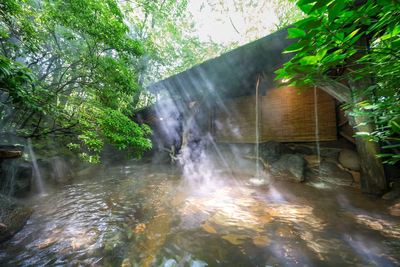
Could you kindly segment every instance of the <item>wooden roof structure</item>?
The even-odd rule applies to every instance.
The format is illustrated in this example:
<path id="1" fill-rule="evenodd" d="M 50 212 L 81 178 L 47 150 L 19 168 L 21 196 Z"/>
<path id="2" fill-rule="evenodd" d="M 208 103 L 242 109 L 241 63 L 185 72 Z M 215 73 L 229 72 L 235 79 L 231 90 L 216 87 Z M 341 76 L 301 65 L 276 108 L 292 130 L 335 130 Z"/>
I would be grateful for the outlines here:
<path id="1" fill-rule="evenodd" d="M 223 54 L 216 58 L 208 60 L 185 71 L 150 85 L 147 89 L 151 92 L 160 92 L 166 90 L 172 95 L 182 97 L 188 101 L 199 99 L 199 97 L 222 98 L 229 98 L 254 94 L 254 88 L 258 75 L 263 74 L 263 90 L 273 87 L 274 83 L 273 81 L 275 76 L 274 71 L 280 67 L 291 58 L 291 54 L 282 54 L 283 50 L 295 40 L 287 38 L 287 30 L 283 29 L 260 39 L 252 42 Z"/>

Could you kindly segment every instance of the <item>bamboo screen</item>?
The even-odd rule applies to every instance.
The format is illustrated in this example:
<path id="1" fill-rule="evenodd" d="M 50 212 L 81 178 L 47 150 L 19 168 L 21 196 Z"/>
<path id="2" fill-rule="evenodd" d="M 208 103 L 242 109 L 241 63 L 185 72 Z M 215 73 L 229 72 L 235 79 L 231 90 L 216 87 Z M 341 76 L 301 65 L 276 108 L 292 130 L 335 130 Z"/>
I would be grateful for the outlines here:
<path id="1" fill-rule="evenodd" d="M 259 124 L 260 142 L 271 140 L 283 142 L 303 142 L 316 140 L 316 127 L 314 97 L 314 90 L 310 89 L 304 90 L 299 96 L 296 89 L 292 88 L 268 89 L 266 96 L 259 96 Z M 245 143 L 254 143 L 256 140 L 255 126 L 256 128 L 256 96 L 250 96 L 233 99 L 225 102 L 225 106 L 213 109 L 212 120 L 212 131 L 215 138 L 218 142 Z M 319 128 L 319 140 L 323 141 L 336 140 L 337 136 L 335 106 L 334 99 L 326 93 L 317 89 L 317 104 Z"/>

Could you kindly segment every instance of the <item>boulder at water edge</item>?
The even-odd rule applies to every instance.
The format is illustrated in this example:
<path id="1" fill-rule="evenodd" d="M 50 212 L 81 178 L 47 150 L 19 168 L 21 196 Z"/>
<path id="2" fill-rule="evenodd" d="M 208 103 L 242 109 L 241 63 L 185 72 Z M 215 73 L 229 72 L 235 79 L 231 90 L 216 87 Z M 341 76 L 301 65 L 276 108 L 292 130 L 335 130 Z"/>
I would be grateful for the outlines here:
<path id="1" fill-rule="evenodd" d="M 323 160 L 321 163 L 318 170 L 320 179 L 327 182 L 337 185 L 342 186 L 353 186 L 354 182 L 353 177 L 350 173 L 338 167 L 335 163 Z"/>
<path id="2" fill-rule="evenodd" d="M 348 169 L 358 171 L 360 170 L 360 160 L 359 155 L 355 151 L 347 149 L 342 149 L 339 155 L 339 161 L 342 166 Z"/>
<path id="3" fill-rule="evenodd" d="M 289 148 L 289 147 L 284 144 L 274 141 L 268 141 L 268 142 L 260 144 L 259 147 L 259 154 L 261 158 L 270 163 L 277 161 L 281 158 L 281 156 L 285 154 L 290 154 L 294 152 Z"/>
<path id="4" fill-rule="evenodd" d="M 33 177 L 33 168 L 31 163 L 21 158 L 17 159 L 4 159 L 0 164 L 0 183 L 1 193 L 10 196 L 21 197 L 27 195 L 31 189 L 31 184 Z"/>
<path id="5" fill-rule="evenodd" d="M 0 242 L 5 240 L 11 237 L 23 227 L 33 211 L 31 209 L 19 204 L 13 199 L 0 194 Z"/>
<path id="6" fill-rule="evenodd" d="M 295 182 L 300 182 L 304 181 L 304 176 L 305 170 L 307 163 L 303 156 L 298 154 L 284 154 L 276 161 L 271 164 L 271 173 L 275 176 L 280 180 L 287 180 Z"/>

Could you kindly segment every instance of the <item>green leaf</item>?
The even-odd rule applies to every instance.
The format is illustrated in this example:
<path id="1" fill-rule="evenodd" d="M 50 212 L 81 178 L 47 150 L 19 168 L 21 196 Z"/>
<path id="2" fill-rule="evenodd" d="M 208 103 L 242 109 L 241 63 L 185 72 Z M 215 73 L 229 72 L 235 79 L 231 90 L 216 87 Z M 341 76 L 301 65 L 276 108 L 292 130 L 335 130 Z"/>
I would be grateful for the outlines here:
<path id="1" fill-rule="evenodd" d="M 331 22 L 336 18 L 337 18 L 340 13 L 346 6 L 346 2 L 344 1 L 335 1 L 333 5 L 331 5 L 328 7 L 328 11 L 329 21 L 331 21 Z"/>
<path id="2" fill-rule="evenodd" d="M 355 135 L 361 137 L 367 137 L 371 136 L 371 133 L 367 132 L 356 132 Z"/>
<path id="3" fill-rule="evenodd" d="M 397 123 L 394 119 L 390 121 L 389 124 L 392 129 L 395 130 L 395 131 L 400 133 L 400 124 L 398 123 Z"/>
<path id="4" fill-rule="evenodd" d="M 314 3 L 318 1 L 319 0 L 299 0 L 297 4 L 300 5 L 304 5 Z"/>
<path id="5" fill-rule="evenodd" d="M 319 60 L 323 59 L 326 54 L 328 50 L 326 49 L 322 49 L 318 51 L 316 56 L 318 57 L 318 61 Z"/>
<path id="6" fill-rule="evenodd" d="M 289 28 L 288 31 L 288 37 L 294 39 L 294 38 L 298 38 L 305 37 L 306 36 L 306 32 L 304 30 L 297 28 Z"/>
<path id="7" fill-rule="evenodd" d="M 312 65 L 316 64 L 319 60 L 319 57 L 317 56 L 306 56 L 300 59 L 300 63 L 303 65 Z"/>
<path id="8" fill-rule="evenodd" d="M 346 42 L 352 39 L 361 29 L 362 28 L 359 28 L 353 31 L 347 36 L 346 37 L 344 40 L 344 42 Z"/>
<path id="9" fill-rule="evenodd" d="M 400 33 L 400 25 L 396 25 L 398 26 L 395 26 L 393 30 L 390 32 L 380 37 L 381 40 L 386 40 L 391 38 L 394 37 Z"/>
<path id="10" fill-rule="evenodd" d="M 319 0 L 313 5 L 314 6 L 310 9 L 309 14 L 315 11 L 319 11 L 317 12 L 322 13 L 321 10 L 326 9 L 329 4 L 333 1 L 335 0 Z"/>
<path id="11" fill-rule="evenodd" d="M 396 148 L 400 148 L 400 144 L 395 144 L 391 145 L 388 145 L 382 146 L 382 148 L 387 149 Z"/>
<path id="12" fill-rule="evenodd" d="M 304 47 L 304 43 L 300 42 L 299 42 L 292 44 L 287 47 L 286 48 L 283 52 L 284 53 L 290 53 L 297 52 L 303 49 Z"/>
<path id="13" fill-rule="evenodd" d="M 312 4 L 298 4 L 298 7 L 306 14 L 310 14 L 310 12 L 314 5 Z"/>
<path id="14" fill-rule="evenodd" d="M 298 28 L 310 29 L 317 28 L 321 26 L 321 21 L 316 17 L 309 17 L 304 19 L 303 19 L 295 23 L 294 26 L 296 26 Z"/>

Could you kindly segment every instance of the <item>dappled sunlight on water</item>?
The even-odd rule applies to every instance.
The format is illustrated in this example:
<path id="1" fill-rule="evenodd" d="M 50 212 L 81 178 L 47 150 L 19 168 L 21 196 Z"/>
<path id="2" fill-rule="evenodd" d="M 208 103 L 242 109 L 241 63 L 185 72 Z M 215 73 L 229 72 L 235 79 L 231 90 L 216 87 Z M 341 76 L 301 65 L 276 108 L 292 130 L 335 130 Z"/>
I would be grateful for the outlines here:
<path id="1" fill-rule="evenodd" d="M 111 168 L 100 175 L 72 185 L 67 185 L 44 197 L 32 199 L 35 211 L 25 228 L 10 240 L 1 245 L 0 264 L 10 266 L 66 265 L 81 266 L 174 266 L 234 266 L 394 266 L 399 265 L 400 253 L 400 218 L 387 214 L 388 203 L 360 195 L 356 192 L 316 188 L 302 184 L 278 182 L 266 186 L 256 187 L 247 185 L 245 175 L 236 176 L 216 171 L 212 173 L 214 180 L 210 179 L 203 183 L 190 184 L 180 178 L 177 170 L 167 166 L 156 166 L 134 163 L 128 165 Z"/>

